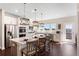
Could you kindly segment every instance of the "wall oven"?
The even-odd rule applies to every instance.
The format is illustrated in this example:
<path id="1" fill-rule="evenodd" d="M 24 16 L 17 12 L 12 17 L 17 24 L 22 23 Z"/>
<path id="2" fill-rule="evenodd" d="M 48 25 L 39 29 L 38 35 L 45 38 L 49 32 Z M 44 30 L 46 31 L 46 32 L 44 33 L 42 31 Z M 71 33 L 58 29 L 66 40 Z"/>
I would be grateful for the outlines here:
<path id="1" fill-rule="evenodd" d="M 25 37 L 26 35 L 26 27 L 19 27 L 19 37 Z"/>
<path id="2" fill-rule="evenodd" d="M 25 33 L 26 31 L 26 27 L 19 27 L 19 33 Z"/>

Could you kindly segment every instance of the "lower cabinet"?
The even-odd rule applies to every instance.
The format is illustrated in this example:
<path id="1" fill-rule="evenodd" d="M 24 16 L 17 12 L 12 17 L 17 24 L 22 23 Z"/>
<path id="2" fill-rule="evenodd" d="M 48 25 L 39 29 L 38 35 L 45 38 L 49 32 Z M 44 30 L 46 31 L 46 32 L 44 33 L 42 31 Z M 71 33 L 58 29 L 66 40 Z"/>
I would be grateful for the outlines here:
<path id="1" fill-rule="evenodd" d="M 12 42 L 11 43 L 11 55 L 13 56 L 17 56 L 17 47 L 16 43 Z"/>

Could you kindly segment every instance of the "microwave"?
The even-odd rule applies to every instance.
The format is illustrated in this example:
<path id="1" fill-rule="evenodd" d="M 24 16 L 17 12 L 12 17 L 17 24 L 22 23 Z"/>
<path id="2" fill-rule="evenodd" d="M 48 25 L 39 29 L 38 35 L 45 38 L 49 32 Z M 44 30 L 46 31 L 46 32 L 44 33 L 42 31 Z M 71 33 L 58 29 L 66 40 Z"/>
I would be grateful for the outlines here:
<path id="1" fill-rule="evenodd" d="M 26 31 L 26 27 L 19 27 L 19 33 L 25 33 Z"/>

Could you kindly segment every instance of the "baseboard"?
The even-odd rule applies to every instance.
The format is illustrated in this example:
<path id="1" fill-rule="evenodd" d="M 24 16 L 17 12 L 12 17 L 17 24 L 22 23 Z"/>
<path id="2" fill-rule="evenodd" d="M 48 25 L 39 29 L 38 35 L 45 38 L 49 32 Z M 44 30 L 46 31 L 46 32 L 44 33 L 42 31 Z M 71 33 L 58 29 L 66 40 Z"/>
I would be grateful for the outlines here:
<path id="1" fill-rule="evenodd" d="M 1 48 L 0 46 L 0 50 L 4 50 L 6 48 Z"/>
<path id="2" fill-rule="evenodd" d="M 53 43 L 60 44 L 60 42 L 58 41 L 52 41 Z"/>
<path id="3" fill-rule="evenodd" d="M 0 50 L 3 50 L 1 48 L 0 46 Z"/>
<path id="4" fill-rule="evenodd" d="M 52 42 L 59 43 L 59 41 L 58 41 L 54 41 Z"/>
<path id="5" fill-rule="evenodd" d="M 2 50 L 5 50 L 5 48 L 2 48 Z"/>
<path id="6" fill-rule="evenodd" d="M 60 44 L 67 44 L 65 43 L 70 44 L 76 44 L 73 42 L 61 41 Z"/>
<path id="7" fill-rule="evenodd" d="M 63 44 L 68 44 L 73 45 L 71 44 L 77 45 L 77 44 L 73 42 L 61 41 L 52 41 L 53 43 L 62 45 Z"/>

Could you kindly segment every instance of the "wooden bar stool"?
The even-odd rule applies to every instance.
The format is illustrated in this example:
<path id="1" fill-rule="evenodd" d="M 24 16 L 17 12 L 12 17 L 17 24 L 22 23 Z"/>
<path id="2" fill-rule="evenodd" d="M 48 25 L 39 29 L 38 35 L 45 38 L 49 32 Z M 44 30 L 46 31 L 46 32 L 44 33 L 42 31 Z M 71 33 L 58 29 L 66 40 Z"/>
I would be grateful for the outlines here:
<path id="1" fill-rule="evenodd" d="M 37 50 L 38 40 L 29 41 L 29 43 L 27 39 L 26 43 L 26 47 L 21 50 L 22 57 L 24 55 L 28 56 L 32 56 L 37 54 Z"/>
<path id="2" fill-rule="evenodd" d="M 44 38 L 39 38 L 38 47 L 38 55 L 39 55 L 45 51 L 46 43 L 46 39 Z"/>

